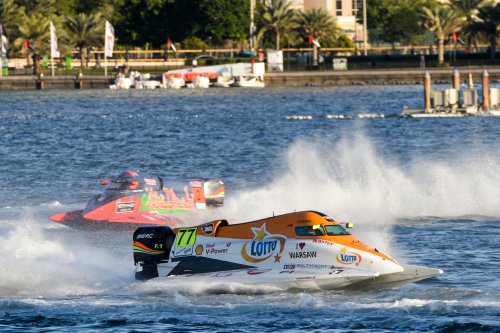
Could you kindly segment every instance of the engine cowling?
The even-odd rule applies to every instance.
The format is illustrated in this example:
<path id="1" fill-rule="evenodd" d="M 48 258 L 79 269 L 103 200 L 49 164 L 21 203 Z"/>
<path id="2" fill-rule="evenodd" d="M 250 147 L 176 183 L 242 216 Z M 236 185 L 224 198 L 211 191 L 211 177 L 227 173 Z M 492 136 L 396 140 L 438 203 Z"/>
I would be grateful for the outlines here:
<path id="1" fill-rule="evenodd" d="M 138 228 L 133 235 L 133 244 L 134 262 L 138 270 L 136 273 L 136 279 L 144 280 L 158 277 L 157 264 L 168 260 L 172 246 L 175 240 L 176 235 L 171 228 L 164 226 L 150 226 Z"/>

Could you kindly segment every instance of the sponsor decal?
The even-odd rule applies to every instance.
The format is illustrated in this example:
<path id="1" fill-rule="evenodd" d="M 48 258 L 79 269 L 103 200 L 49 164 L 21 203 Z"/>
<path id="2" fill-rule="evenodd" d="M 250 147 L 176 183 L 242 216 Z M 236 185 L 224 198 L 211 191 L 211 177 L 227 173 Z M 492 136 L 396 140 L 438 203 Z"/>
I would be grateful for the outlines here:
<path id="1" fill-rule="evenodd" d="M 162 247 L 163 246 L 156 246 L 159 244 L 155 244 L 154 249 L 152 249 L 143 244 L 139 242 L 134 242 L 133 245 L 133 251 L 136 252 L 146 253 L 152 255 L 164 254 L 162 250 L 160 250 Z"/>
<path id="2" fill-rule="evenodd" d="M 296 246 L 296 250 L 297 249 L 303 250 L 306 244 L 304 242 L 300 242 L 302 243 L 298 243 Z"/>
<path id="3" fill-rule="evenodd" d="M 136 204 L 137 203 L 133 201 L 131 202 L 117 202 L 116 205 L 116 212 L 119 213 L 133 212 Z"/>
<path id="4" fill-rule="evenodd" d="M 193 228 L 180 228 L 177 233 L 176 238 L 176 247 L 179 247 L 192 246 L 195 244 L 196 240 L 196 234 L 197 228 L 195 227 Z"/>
<path id="5" fill-rule="evenodd" d="M 174 256 L 178 257 L 179 256 L 186 256 L 193 255 L 193 250 L 196 242 L 197 230 L 196 226 L 191 228 L 180 228 L 177 232 L 175 244 Z"/>
<path id="6" fill-rule="evenodd" d="M 247 271 L 247 274 L 252 275 L 256 275 L 265 273 L 271 271 L 270 269 L 264 269 L 262 270 L 251 270 Z"/>
<path id="7" fill-rule="evenodd" d="M 181 256 L 188 256 L 193 254 L 193 247 L 185 247 L 183 248 L 176 248 L 175 253 L 174 253 L 176 257 Z"/>
<path id="8" fill-rule="evenodd" d="M 316 278 L 313 276 L 308 276 L 304 277 L 297 277 L 296 280 L 313 280 Z"/>
<path id="9" fill-rule="evenodd" d="M 213 232 L 214 228 L 214 224 L 212 223 L 208 223 L 201 225 L 201 228 L 204 234 L 209 235 L 211 235 Z"/>
<path id="10" fill-rule="evenodd" d="M 140 209 L 142 211 L 157 211 L 161 213 L 181 213 L 185 210 L 190 210 L 195 208 L 194 196 L 186 187 L 184 193 L 184 197 L 178 196 L 174 190 L 170 188 L 164 188 L 161 192 L 155 191 L 142 194 L 140 198 L 141 202 Z"/>
<path id="11" fill-rule="evenodd" d="M 316 244 L 321 244 L 329 246 L 333 246 L 336 244 L 333 242 L 320 239 L 313 239 L 313 241 L 312 242 Z"/>
<path id="12" fill-rule="evenodd" d="M 283 267 L 283 269 L 286 269 L 291 270 L 295 269 L 296 265 L 294 264 L 285 264 Z"/>
<path id="13" fill-rule="evenodd" d="M 219 249 L 211 248 L 206 248 L 205 251 L 206 255 L 212 255 L 223 254 L 227 254 L 228 252 L 228 248 Z"/>
<path id="14" fill-rule="evenodd" d="M 231 245 L 231 242 L 229 242 L 225 244 L 225 248 L 216 248 L 216 245 L 223 246 L 223 244 L 210 243 L 205 245 L 205 254 L 208 255 L 226 254 L 228 253 L 228 249 Z"/>
<path id="15" fill-rule="evenodd" d="M 342 271 L 346 269 L 347 268 L 333 265 L 329 267 L 331 268 L 329 269 L 336 270 L 342 270 Z"/>
<path id="16" fill-rule="evenodd" d="M 298 251 L 294 252 L 289 252 L 289 254 L 290 258 L 295 259 L 299 259 L 316 258 L 317 256 L 317 252 L 315 251 Z"/>
<path id="17" fill-rule="evenodd" d="M 198 255 L 201 255 L 203 252 L 203 246 L 201 245 L 197 245 L 195 249 L 195 253 Z"/>
<path id="18" fill-rule="evenodd" d="M 152 239 L 154 234 L 141 234 L 137 236 L 137 239 L 141 239 L 145 238 Z"/>
<path id="19" fill-rule="evenodd" d="M 144 179 L 146 185 L 155 186 L 157 185 L 157 183 L 155 179 L 145 178 Z"/>
<path id="20" fill-rule="evenodd" d="M 361 255 L 355 252 L 348 252 L 346 248 L 342 248 L 340 252 L 340 253 L 337 254 L 336 259 L 339 263 L 349 265 L 353 264 L 356 266 L 358 266 L 362 259 Z"/>
<path id="21" fill-rule="evenodd" d="M 299 269 L 331 269 L 331 267 L 330 265 L 316 264 L 296 264 L 296 268 Z"/>
<path id="22" fill-rule="evenodd" d="M 279 263 L 286 241 L 286 237 L 282 235 L 273 235 L 267 232 L 265 223 L 259 228 L 251 228 L 254 235 L 254 239 L 245 243 L 241 250 L 241 255 L 245 261 L 255 263 L 266 261 L 272 257 L 274 258 L 274 263 Z"/>

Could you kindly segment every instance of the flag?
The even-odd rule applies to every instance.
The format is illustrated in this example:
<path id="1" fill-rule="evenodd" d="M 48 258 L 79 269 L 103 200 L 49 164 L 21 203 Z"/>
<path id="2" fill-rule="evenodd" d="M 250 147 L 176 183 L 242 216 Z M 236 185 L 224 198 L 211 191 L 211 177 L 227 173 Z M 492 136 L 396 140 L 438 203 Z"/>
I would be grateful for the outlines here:
<path id="1" fill-rule="evenodd" d="M 313 44 L 314 37 L 311 35 L 309 35 L 308 40 L 308 44 L 311 45 Z"/>
<path id="2" fill-rule="evenodd" d="M 457 42 L 457 36 L 456 32 L 453 32 L 452 35 L 454 43 L 455 42 Z"/>
<path id="3" fill-rule="evenodd" d="M 318 40 L 317 39 L 313 39 L 312 43 L 317 47 L 320 48 L 321 46 Z"/>
<path id="4" fill-rule="evenodd" d="M 167 43 L 167 49 L 170 48 L 176 53 L 177 51 L 175 46 L 174 43 L 171 42 L 170 38 L 168 38 Z"/>
<path id="5" fill-rule="evenodd" d="M 50 22 L 50 31 L 51 51 L 51 58 L 59 58 L 60 56 L 58 49 L 57 41 L 56 30 L 52 22 Z"/>
<path id="6" fill-rule="evenodd" d="M 5 29 L 1 23 L 0 24 L 0 48 L 1 56 L 4 57 L 6 56 L 7 52 L 8 49 L 7 49 L 9 41 L 6 33 Z"/>
<path id="7" fill-rule="evenodd" d="M 29 41 L 28 39 L 25 39 L 24 45 L 26 49 L 28 49 L 32 51 L 36 51 L 36 50 Z"/>
<path id="8" fill-rule="evenodd" d="M 113 26 L 107 21 L 106 20 L 105 33 L 105 56 L 108 57 L 112 57 L 113 53 L 114 41 L 115 37 L 114 30 Z"/>

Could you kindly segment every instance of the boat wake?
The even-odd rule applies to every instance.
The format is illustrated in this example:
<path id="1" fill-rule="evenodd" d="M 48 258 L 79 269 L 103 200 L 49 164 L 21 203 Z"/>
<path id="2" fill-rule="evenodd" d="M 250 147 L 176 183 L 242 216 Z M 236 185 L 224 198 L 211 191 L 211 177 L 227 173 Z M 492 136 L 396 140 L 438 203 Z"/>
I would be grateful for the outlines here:
<path id="1" fill-rule="evenodd" d="M 500 217 L 500 207 L 497 202 L 500 195 L 500 157 L 472 152 L 463 152 L 461 156 L 451 156 L 447 158 L 433 159 L 416 158 L 399 165 L 395 162 L 385 159 L 369 139 L 362 135 L 355 135 L 341 139 L 335 145 L 322 139 L 306 140 L 297 140 L 285 153 L 281 167 L 276 169 L 274 179 L 271 183 L 263 187 L 244 191 L 228 196 L 224 209 L 224 216 L 233 217 L 240 221 L 262 217 L 263 211 L 267 215 L 272 213 L 281 214 L 294 211 L 313 209 L 325 212 L 342 221 L 360 222 L 366 224 L 394 224 L 405 218 L 413 218 L 422 216 L 455 217 L 471 215 L 478 216 Z"/>
<path id="2" fill-rule="evenodd" d="M 104 247 L 99 243 L 102 239 L 93 235 L 74 232 L 63 228 L 44 228 L 46 224 L 35 218 L 30 209 L 25 209 L 22 216 L 15 220 L 1 222 L 2 231 L 0 235 L 0 265 L 3 269 L 0 273 L 0 290 L 1 296 L 61 296 L 89 294 L 99 292 L 114 285 L 129 280 L 133 280 L 133 275 L 130 271 L 131 266 L 128 253 L 114 252 L 114 248 Z"/>

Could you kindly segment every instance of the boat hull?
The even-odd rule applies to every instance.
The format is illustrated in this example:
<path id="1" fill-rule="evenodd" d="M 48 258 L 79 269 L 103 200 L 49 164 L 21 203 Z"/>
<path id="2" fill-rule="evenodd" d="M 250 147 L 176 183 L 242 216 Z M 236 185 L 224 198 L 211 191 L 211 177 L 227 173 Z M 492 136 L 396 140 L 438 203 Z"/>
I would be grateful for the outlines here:
<path id="1" fill-rule="evenodd" d="M 135 230 L 140 227 L 150 225 L 167 226 L 178 225 L 182 223 L 180 219 L 172 217 L 165 217 L 161 219 L 151 220 L 118 220 L 114 221 L 106 220 L 94 220 L 85 218 L 82 210 L 75 210 L 77 211 L 66 212 L 55 214 L 49 217 L 51 220 L 60 224 L 77 230 L 88 231 L 123 231 L 129 232 Z"/>
<path id="2" fill-rule="evenodd" d="M 221 287 L 225 285 L 233 284 L 250 285 L 248 286 L 258 285 L 264 287 L 274 287 L 282 290 L 297 289 L 319 289 L 326 290 L 341 289 L 354 284 L 375 279 L 379 274 L 374 272 L 359 270 L 332 270 L 324 272 L 313 272 L 306 270 L 300 270 L 290 271 L 267 269 L 244 269 L 242 270 L 234 270 L 201 274 L 183 275 L 171 275 L 159 278 L 159 280 L 187 283 L 196 282 L 212 283 Z M 158 267 L 160 273 L 162 267 Z"/>

